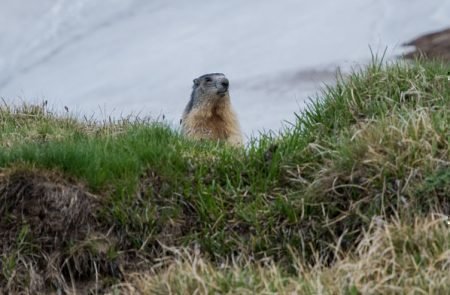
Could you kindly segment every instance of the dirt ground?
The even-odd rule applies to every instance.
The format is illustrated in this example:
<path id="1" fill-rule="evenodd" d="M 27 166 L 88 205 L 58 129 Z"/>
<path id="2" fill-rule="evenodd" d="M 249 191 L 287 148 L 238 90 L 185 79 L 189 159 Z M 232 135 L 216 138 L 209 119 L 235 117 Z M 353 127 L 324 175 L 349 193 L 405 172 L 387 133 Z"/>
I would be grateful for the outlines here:
<path id="1" fill-rule="evenodd" d="M 450 62 L 450 28 L 424 35 L 417 38 L 403 45 L 408 46 L 414 46 L 415 50 L 405 55 L 406 58 L 414 58 L 418 56 L 424 56 L 428 58 L 436 58 L 445 60 Z"/>

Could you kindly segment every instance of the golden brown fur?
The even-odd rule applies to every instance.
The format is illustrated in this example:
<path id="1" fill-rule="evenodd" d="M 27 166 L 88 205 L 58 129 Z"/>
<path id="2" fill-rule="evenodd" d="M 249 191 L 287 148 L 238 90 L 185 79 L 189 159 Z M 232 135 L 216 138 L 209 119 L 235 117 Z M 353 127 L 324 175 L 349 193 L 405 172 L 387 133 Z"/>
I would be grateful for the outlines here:
<path id="1" fill-rule="evenodd" d="M 236 115 L 232 108 L 228 88 L 228 81 L 224 75 L 215 73 L 217 74 L 208 74 L 200 77 L 194 80 L 194 85 L 191 100 L 185 110 L 182 117 L 182 130 L 185 135 L 194 139 L 222 140 L 236 146 L 241 145 L 243 141 L 238 120 Z"/>

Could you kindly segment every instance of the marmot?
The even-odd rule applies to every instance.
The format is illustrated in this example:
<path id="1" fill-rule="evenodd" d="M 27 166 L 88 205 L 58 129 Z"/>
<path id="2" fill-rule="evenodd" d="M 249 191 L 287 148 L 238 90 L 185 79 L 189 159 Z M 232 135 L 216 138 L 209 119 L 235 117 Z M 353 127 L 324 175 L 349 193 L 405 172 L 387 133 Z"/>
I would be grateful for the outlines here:
<path id="1" fill-rule="evenodd" d="M 190 100 L 183 113 L 181 122 L 183 133 L 189 137 L 196 139 L 201 139 L 222 140 L 236 146 L 242 145 L 243 139 L 238 120 L 236 115 L 232 108 L 228 89 L 230 83 L 223 73 L 211 73 L 199 77 L 193 80 L 193 88 Z"/>

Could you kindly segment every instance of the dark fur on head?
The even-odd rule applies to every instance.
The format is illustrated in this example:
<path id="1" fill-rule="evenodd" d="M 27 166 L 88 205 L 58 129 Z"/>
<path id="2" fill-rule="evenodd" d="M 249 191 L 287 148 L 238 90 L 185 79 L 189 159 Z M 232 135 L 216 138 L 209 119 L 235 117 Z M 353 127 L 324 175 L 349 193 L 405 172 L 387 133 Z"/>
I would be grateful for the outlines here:
<path id="1" fill-rule="evenodd" d="M 208 97 L 214 95 L 224 96 L 228 91 L 228 87 L 229 83 L 227 79 L 224 74 L 220 73 L 210 73 L 201 76 L 193 80 L 193 88 L 190 99 L 185 109 L 185 113 L 189 113 L 192 109 L 198 105 L 203 102 L 199 97 Z"/>
<path id="2" fill-rule="evenodd" d="M 222 73 L 211 73 L 195 78 L 190 100 L 186 107 L 181 119 L 182 130 L 183 134 L 193 139 L 202 140 L 206 139 L 211 140 L 222 140 L 232 145 L 237 146 L 242 145 L 243 141 L 242 135 L 237 117 L 231 106 L 230 96 L 228 91 L 229 85 L 228 79 Z"/>

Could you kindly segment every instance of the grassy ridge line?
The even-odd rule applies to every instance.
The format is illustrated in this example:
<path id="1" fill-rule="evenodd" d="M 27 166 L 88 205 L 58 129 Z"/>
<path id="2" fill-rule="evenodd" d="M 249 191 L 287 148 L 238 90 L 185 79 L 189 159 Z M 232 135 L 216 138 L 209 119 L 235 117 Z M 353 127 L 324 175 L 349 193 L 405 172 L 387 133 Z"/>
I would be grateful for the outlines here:
<path id="1" fill-rule="evenodd" d="M 92 276 L 100 260 L 127 269 L 137 263 L 129 253 L 151 262 L 164 252 L 160 244 L 174 247 L 195 245 L 211 259 L 220 261 L 237 254 L 257 258 L 270 257 L 293 272 L 292 255 L 312 264 L 316 253 L 324 263 L 337 260 L 334 246 L 337 240 L 342 251 L 354 251 L 373 218 L 389 218 L 394 214 L 407 221 L 416 215 L 437 211 L 449 214 L 450 161 L 449 132 L 450 83 L 441 76 L 448 72 L 448 64 L 420 62 L 412 64 L 401 63 L 385 66 L 376 62 L 338 82 L 335 87 L 326 89 L 297 120 L 295 127 L 277 136 L 264 135 L 257 141 L 251 142 L 246 150 L 233 148 L 210 142 L 195 143 L 186 140 L 163 124 L 144 122 L 103 125 L 83 124 L 71 119 L 55 116 L 44 109 L 26 106 L 20 109 L 2 109 L 1 114 L 0 166 L 5 167 L 3 183 L 32 187 L 28 195 L 38 198 L 33 192 L 41 192 L 38 174 L 50 174 L 44 180 L 59 183 L 57 194 L 63 194 L 75 186 L 80 188 L 82 199 L 90 199 L 92 192 L 100 203 L 97 209 L 93 208 L 95 236 L 89 235 L 72 237 L 55 249 L 67 261 L 72 261 L 79 275 Z M 34 250 L 21 251 L 22 242 L 9 243 L 2 255 L 2 267 L 9 266 L 0 277 L 0 281 L 21 282 L 29 273 L 19 271 L 20 261 L 33 265 L 38 273 L 46 273 L 38 265 L 48 263 L 44 255 L 35 254 L 36 249 L 50 249 L 50 245 L 38 243 L 39 238 L 25 215 L 17 216 L 10 212 L 12 206 L 0 207 L 1 213 L 10 215 L 28 230 L 9 232 L 8 236 L 21 236 Z M 89 243 L 89 257 L 79 263 L 73 249 L 83 249 Z M 64 280 L 43 279 L 44 283 L 62 284 Z M 108 241 L 99 243 L 98 234 L 106 237 Z M 3 219 L 0 228 L 12 225 Z M 23 183 L 24 179 L 33 179 L 32 183 Z M 6 194 L 11 186 L 4 185 Z M 35 171 L 31 176 L 23 171 Z M 58 199 L 51 196 L 45 201 Z"/>

